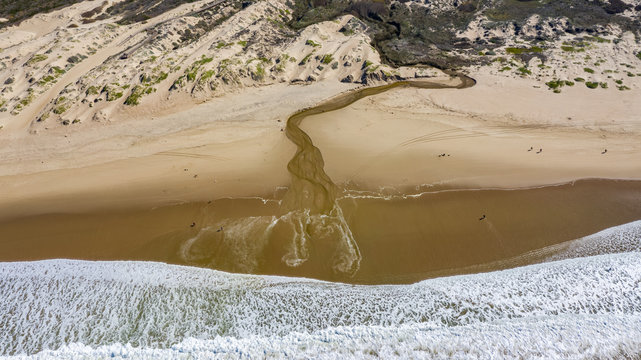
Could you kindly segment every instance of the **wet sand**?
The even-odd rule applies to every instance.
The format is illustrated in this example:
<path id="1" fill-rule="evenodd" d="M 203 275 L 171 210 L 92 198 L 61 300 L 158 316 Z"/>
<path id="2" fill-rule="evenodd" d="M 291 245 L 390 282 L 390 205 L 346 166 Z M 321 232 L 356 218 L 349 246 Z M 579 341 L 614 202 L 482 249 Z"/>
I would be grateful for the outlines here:
<path id="1" fill-rule="evenodd" d="M 456 190 L 427 193 L 409 198 L 340 198 L 339 203 L 362 255 L 359 270 L 351 277 L 335 272 L 331 266 L 336 250 L 331 244 L 314 243 L 308 261 L 297 267 L 287 267 L 281 259 L 290 249 L 290 237 L 283 224 L 262 241 L 258 233 L 246 242 L 229 242 L 233 232 L 249 228 L 232 226 L 247 219 L 268 224 L 279 214 L 279 203 L 275 200 L 265 202 L 259 199 L 222 199 L 208 203 L 196 203 L 165 207 L 149 210 L 43 215 L 0 223 L 0 261 L 31 260 L 53 258 L 72 258 L 98 260 L 150 260 L 210 267 L 229 271 L 300 276 L 355 283 L 405 283 L 431 277 L 476 271 L 475 266 L 511 258 L 529 251 L 575 239 L 620 224 L 641 219 L 641 181 L 586 180 L 562 185 L 520 190 Z M 526 258 L 509 264 L 492 264 L 482 270 L 525 265 L 535 260 Z M 187 250 L 190 259 L 185 259 L 183 246 L 189 239 L 196 239 Z"/>

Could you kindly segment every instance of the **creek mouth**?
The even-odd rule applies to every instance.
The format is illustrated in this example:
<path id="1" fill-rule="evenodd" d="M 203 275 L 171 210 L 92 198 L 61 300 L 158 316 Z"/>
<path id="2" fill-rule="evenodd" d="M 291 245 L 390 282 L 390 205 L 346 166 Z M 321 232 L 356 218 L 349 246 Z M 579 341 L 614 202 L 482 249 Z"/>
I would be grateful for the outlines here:
<path id="1" fill-rule="evenodd" d="M 278 216 L 270 218 L 247 219 L 238 224 L 229 224 L 227 228 L 239 229 L 227 233 L 231 244 L 245 243 L 247 250 L 251 253 L 262 247 L 270 247 L 274 243 L 289 250 L 281 257 L 281 262 L 290 268 L 297 268 L 310 261 L 312 253 L 329 267 L 335 278 L 353 278 L 359 270 L 362 256 L 358 243 L 343 213 L 343 209 L 338 200 L 339 189 L 325 172 L 323 158 L 320 150 L 314 145 L 312 140 L 299 126 L 306 117 L 345 107 L 363 98 L 381 93 L 397 87 L 411 87 L 437 89 L 442 88 L 466 88 L 474 85 L 476 81 L 463 75 L 450 76 L 459 78 L 459 84 L 453 85 L 428 81 L 402 81 L 375 87 L 366 88 L 344 94 L 317 106 L 297 112 L 288 118 L 285 131 L 286 135 L 297 147 L 297 151 L 286 167 L 292 180 L 281 202 Z M 195 240 L 190 240 L 183 245 L 180 256 L 187 261 L 193 261 L 192 250 Z M 222 224 L 216 231 L 220 233 L 226 230 Z M 252 261 L 252 268 L 258 266 L 257 261 Z M 273 242 L 272 237 L 279 239 Z"/>
<path id="2" fill-rule="evenodd" d="M 347 93 L 320 105 L 294 114 L 287 120 L 286 135 L 298 148 L 287 167 L 292 183 L 283 193 L 263 198 L 234 198 L 141 210 L 137 209 L 76 214 L 49 214 L 0 222 L 0 261 L 72 258 L 95 260 L 147 260 L 199 266 L 240 273 L 298 276 L 361 284 L 407 283 L 438 276 L 486 271 L 530 264 L 543 260 L 555 251 L 547 248 L 641 218 L 641 181 L 593 179 L 536 188 L 507 190 L 457 189 L 391 196 L 373 193 L 366 197 L 354 196 L 333 182 L 325 172 L 322 153 L 300 127 L 302 120 L 308 116 L 342 108 L 360 99 L 398 87 L 409 86 L 423 88 L 463 88 L 475 85 L 473 79 L 459 75 L 460 84 L 454 86 L 424 81 L 399 82 Z M 544 249 L 535 256 L 525 255 L 532 251 Z"/>

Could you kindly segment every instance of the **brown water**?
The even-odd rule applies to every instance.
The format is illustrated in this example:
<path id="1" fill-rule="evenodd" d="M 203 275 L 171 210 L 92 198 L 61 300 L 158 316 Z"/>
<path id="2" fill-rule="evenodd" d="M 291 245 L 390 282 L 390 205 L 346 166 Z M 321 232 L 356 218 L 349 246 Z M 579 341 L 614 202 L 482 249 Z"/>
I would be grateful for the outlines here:
<path id="1" fill-rule="evenodd" d="M 480 265 L 494 262 L 597 232 L 602 229 L 641 219 L 641 181 L 585 180 L 570 184 L 518 190 L 457 190 L 428 193 L 413 197 L 338 198 L 337 202 L 346 228 L 356 243 L 360 257 L 358 269 L 352 273 L 336 271 L 336 266 L 352 256 L 337 238 L 347 234 L 331 232 L 341 230 L 331 226 L 332 215 L 311 216 L 306 251 L 297 255 L 307 259 L 297 264 L 286 263 L 295 256 L 294 250 L 299 244 L 292 242 L 291 215 L 283 214 L 279 201 L 255 199 L 222 199 L 207 203 L 195 203 L 154 209 L 76 214 L 43 215 L 0 223 L 0 261 L 70 258 L 98 260 L 149 260 L 202 266 L 236 272 L 301 276 L 356 283 L 405 283 L 436 276 L 477 271 Z M 534 260 L 526 258 L 506 265 L 500 263 L 480 268 L 486 270 L 527 264 Z M 329 227 L 329 234 L 314 232 Z M 485 213 L 486 219 L 478 220 Z"/>
<path id="2" fill-rule="evenodd" d="M 499 268 L 504 260 L 530 251 L 577 238 L 614 226 L 641 218 L 641 181 L 588 180 L 562 185 L 520 190 L 455 190 L 426 193 L 414 196 L 385 197 L 374 194 L 368 197 L 350 197 L 326 175 L 321 152 L 299 125 L 305 117 L 347 106 L 357 100 L 400 86 L 431 88 L 452 87 L 428 82 L 400 82 L 348 93 L 322 105 L 293 114 L 287 122 L 287 136 L 299 148 L 288 166 L 292 181 L 284 195 L 277 199 L 227 199 L 147 210 L 132 210 L 83 214 L 50 214 L 8 221 L 0 224 L 0 261 L 54 258 L 73 258 L 103 260 L 150 260 L 202 266 L 236 272 L 301 276 L 357 283 L 388 283 L 411 282 L 433 276 Z M 473 79 L 462 77 L 460 88 L 473 85 Z M 523 265 L 531 260 L 524 259 L 509 266 Z"/>

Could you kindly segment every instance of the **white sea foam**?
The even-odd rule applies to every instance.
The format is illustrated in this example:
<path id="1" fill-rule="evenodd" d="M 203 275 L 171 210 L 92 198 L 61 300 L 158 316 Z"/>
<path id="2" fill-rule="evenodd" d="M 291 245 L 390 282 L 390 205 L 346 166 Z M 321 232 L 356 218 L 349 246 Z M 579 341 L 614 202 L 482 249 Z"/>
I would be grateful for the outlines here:
<path id="1" fill-rule="evenodd" d="M 590 256 L 604 254 L 610 254 L 635 251 L 641 253 L 641 221 L 637 221 L 620 226 L 610 228 L 589 236 L 584 237 L 564 244 L 564 249 L 556 254 L 550 256 L 545 260 L 550 261 Z"/>
<path id="2" fill-rule="evenodd" d="M 278 358 L 394 357 L 405 358 L 546 358 L 639 357 L 641 352 L 641 253 L 633 250 L 641 239 L 627 236 L 640 233 L 640 221 L 595 234 L 611 249 L 623 249 L 629 252 L 565 260 L 497 272 L 426 280 L 413 285 L 355 286 L 304 279 L 230 274 L 212 270 L 143 262 L 94 262 L 59 260 L 0 264 L 0 355 L 38 354 L 38 358 L 118 357 L 141 358 L 209 358 L 214 357 L 247 358 L 272 356 Z M 621 241 L 632 245 L 621 248 Z M 599 245 L 584 239 L 585 244 Z"/>
<path id="3" fill-rule="evenodd" d="M 223 219 L 210 226 L 202 228 L 195 236 L 183 242 L 180 249 L 180 256 L 188 264 L 207 264 L 213 268 L 246 273 L 256 272 L 265 248 L 273 240 L 272 235 L 275 227 L 281 224 L 289 235 L 289 246 L 282 258 L 283 263 L 291 267 L 297 267 L 308 261 L 311 253 L 310 248 L 322 246 L 330 246 L 335 249 L 333 257 L 325 260 L 331 262 L 333 270 L 337 273 L 352 275 L 360 268 L 361 253 L 340 207 L 336 204 L 328 214 L 314 214 L 308 209 L 290 211 L 280 216 L 261 216 Z"/>
<path id="4" fill-rule="evenodd" d="M 148 359 L 209 359 L 214 358 L 237 359 L 265 358 L 284 359 L 330 359 L 343 358 L 372 359 L 376 358 L 391 359 L 487 359 L 492 358 L 511 359 L 555 359 L 634 358 L 641 355 L 641 318 L 637 315 L 629 316 L 563 315 L 561 316 L 519 319 L 450 328 L 436 328 L 420 325 L 396 327 L 365 326 L 355 327 L 339 327 L 314 332 L 310 334 L 296 332 L 280 337 L 269 337 L 253 336 L 247 338 L 217 337 L 211 340 L 187 339 L 167 349 L 137 348 L 130 345 L 114 344 L 95 348 L 81 344 L 69 344 L 55 351 L 45 351 L 29 358 L 36 359 L 119 358 Z"/>

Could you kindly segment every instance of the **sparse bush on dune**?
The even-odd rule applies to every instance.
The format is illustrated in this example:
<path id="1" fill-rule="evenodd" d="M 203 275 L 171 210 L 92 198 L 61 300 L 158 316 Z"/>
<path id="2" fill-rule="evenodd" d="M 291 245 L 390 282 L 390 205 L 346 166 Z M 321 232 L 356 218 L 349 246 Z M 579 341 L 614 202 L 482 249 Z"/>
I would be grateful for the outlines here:
<path id="1" fill-rule="evenodd" d="M 98 95 L 98 88 L 94 86 L 90 86 L 86 89 L 85 93 L 88 95 Z"/>
<path id="2" fill-rule="evenodd" d="M 88 57 L 86 56 L 81 54 L 77 54 L 69 57 L 68 56 L 67 62 L 73 65 L 79 63 Z"/>
<path id="3" fill-rule="evenodd" d="M 533 47 L 525 48 L 521 48 L 509 47 L 505 49 L 506 53 L 515 55 L 519 55 L 529 53 L 540 53 L 544 50 L 540 47 L 534 46 Z"/>
<path id="4" fill-rule="evenodd" d="M 586 50 L 583 48 L 576 48 L 572 46 L 564 45 L 565 46 L 561 46 L 561 49 L 566 52 L 583 52 Z"/>
<path id="5" fill-rule="evenodd" d="M 124 103 L 126 105 L 132 106 L 140 104 L 139 103 L 140 97 L 141 97 L 144 91 L 142 86 L 136 85 L 132 90 L 132 92 L 126 99 Z"/>
<path id="6" fill-rule="evenodd" d="M 122 97 L 123 96 L 123 92 L 119 88 L 119 86 L 114 84 L 110 84 L 103 87 L 101 93 L 105 93 L 106 97 L 106 101 L 110 102 L 118 99 Z"/>
<path id="7" fill-rule="evenodd" d="M 356 83 L 364 73 L 374 81 L 388 81 L 401 73 L 387 72 L 387 65 L 426 64 L 444 68 L 469 70 L 468 65 L 492 65 L 491 73 L 512 77 L 519 76 L 546 83 L 548 89 L 555 91 L 586 80 L 578 77 L 570 81 L 582 68 L 588 73 L 618 73 L 618 77 L 635 76 L 631 69 L 623 71 L 598 49 L 615 47 L 616 40 L 628 41 L 624 35 L 593 31 L 590 24 L 571 21 L 571 13 L 563 10 L 568 22 L 567 28 L 553 28 L 556 35 L 548 35 L 553 18 L 543 16 L 561 4 L 547 2 L 512 0 L 445 1 L 440 8 L 435 1 L 391 2 L 375 0 L 293 0 L 286 5 L 294 10 L 291 15 L 284 2 L 263 2 L 254 6 L 252 1 L 233 0 L 222 5 L 190 6 L 188 12 L 145 30 L 146 40 L 132 40 L 125 57 L 109 58 L 90 75 L 75 84 L 74 94 L 68 95 L 75 115 L 77 106 L 95 107 L 102 111 L 103 107 L 134 106 L 145 102 L 143 97 L 157 90 L 170 90 L 168 98 L 181 99 L 176 93 L 205 99 L 236 87 L 254 86 L 259 83 L 302 81 L 306 78 L 329 80 L 328 76 L 319 76 L 319 70 L 345 78 L 349 71 Z M 52 47 L 31 50 L 30 64 L 43 63 L 27 69 L 30 84 L 50 85 L 73 66 L 106 46 L 98 40 L 90 48 L 77 46 L 80 30 L 73 31 L 64 29 L 66 50 L 62 54 Z M 104 6 L 90 5 L 75 13 L 85 19 L 94 19 L 99 15 L 122 16 L 121 25 L 147 19 L 189 0 L 128 0 Z M 241 31 L 225 26 L 225 32 L 211 31 L 247 6 L 253 24 Z M 335 20 L 319 26 L 317 32 L 297 32 L 288 27 L 280 28 L 287 20 L 294 30 L 322 20 Z M 80 27 L 101 29 L 116 35 L 131 27 L 103 24 Z M 563 0 L 566 6 L 579 6 L 580 11 L 597 9 L 604 16 L 602 5 L 579 5 L 578 0 Z M 523 29 L 524 23 L 534 14 L 542 15 L 540 22 Z M 606 88 L 609 84 L 597 82 L 589 74 L 588 88 Z M 348 43 L 358 55 L 354 56 L 345 47 L 336 49 L 335 44 Z M 543 34 L 535 39 L 531 28 L 544 26 Z M 67 111 L 65 103 L 54 104 L 60 114 Z M 20 98 L 11 96 L 10 105 L 14 106 Z M 339 21 L 336 16 L 345 14 L 354 15 Z M 625 62 L 637 61 L 627 52 Z M 482 15 L 482 24 L 470 23 Z M 206 91 L 208 85 L 211 90 L 220 87 L 216 94 Z M 14 87 L 22 86 L 26 82 L 21 78 Z M 602 17 L 596 22 L 602 24 L 610 17 Z M 55 112 L 53 103 L 47 109 L 47 113 Z M 48 68 L 51 61 L 62 66 Z M 561 33 L 565 36 L 562 41 L 554 37 Z M 299 61 L 284 52 L 295 53 Z M 489 36 L 487 32 L 489 28 L 497 30 Z M 641 58 L 641 53 L 633 51 L 632 55 Z M 623 83 L 613 80 L 619 88 Z"/>
<path id="8" fill-rule="evenodd" d="M 320 45 L 321 44 L 317 43 L 310 39 L 307 39 L 305 45 L 306 45 L 314 47 L 319 47 Z"/>
<path id="9" fill-rule="evenodd" d="M 489 37 L 482 35 L 475 38 L 463 38 L 458 35 L 467 30 L 470 23 L 482 16 L 485 20 L 480 30 L 505 30 L 509 36 L 523 39 L 523 45 L 505 48 L 506 53 L 517 56 L 527 62 L 533 56 L 542 58 L 547 50 L 538 44 L 558 40 L 562 34 L 586 34 L 584 42 L 607 43 L 611 41 L 604 37 L 603 28 L 612 25 L 641 36 L 641 30 L 635 20 L 621 15 L 621 10 L 628 7 L 621 0 L 607 1 L 566 0 L 560 1 L 483 0 L 448 2 L 422 1 L 401 1 L 402 5 L 395 1 L 295 0 L 294 9 L 290 25 L 297 29 L 319 22 L 333 19 L 342 14 L 353 14 L 368 25 L 373 45 L 380 54 L 383 62 L 395 65 L 427 64 L 442 68 L 453 68 L 486 61 L 481 58 L 458 55 L 467 52 L 477 54 L 483 49 L 491 51 L 508 42 L 507 35 Z M 535 38 L 531 35 L 524 35 L 524 29 L 535 14 L 540 19 L 535 26 L 537 33 Z M 583 52 L 585 44 L 565 44 L 563 50 L 567 52 Z M 544 27 L 551 27 L 552 32 L 543 31 Z M 557 23 L 551 19 L 564 19 Z"/>
<path id="10" fill-rule="evenodd" d="M 47 55 L 41 54 L 35 54 L 28 60 L 26 64 L 28 65 L 32 65 L 34 64 L 48 59 Z"/>
<path id="11" fill-rule="evenodd" d="M 300 61 L 299 65 L 301 66 L 306 64 L 309 60 L 313 54 L 313 52 L 308 54 Z"/>

